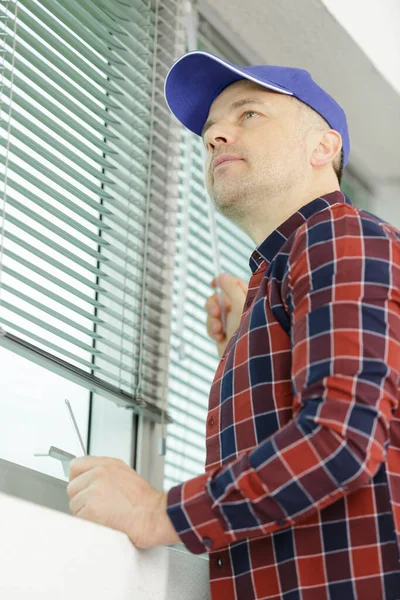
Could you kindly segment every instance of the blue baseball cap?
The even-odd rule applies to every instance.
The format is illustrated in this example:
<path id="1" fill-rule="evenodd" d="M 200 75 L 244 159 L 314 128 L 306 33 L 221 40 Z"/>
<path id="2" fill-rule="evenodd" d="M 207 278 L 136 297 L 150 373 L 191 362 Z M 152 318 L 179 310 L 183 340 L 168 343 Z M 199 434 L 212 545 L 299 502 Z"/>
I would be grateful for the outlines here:
<path id="1" fill-rule="evenodd" d="M 164 92 L 169 109 L 186 128 L 201 136 L 212 103 L 225 88 L 238 80 L 247 79 L 273 91 L 293 96 L 313 109 L 325 119 L 331 128 L 341 134 L 345 166 L 348 161 L 350 150 L 350 143 L 346 116 L 339 104 L 313 80 L 309 72 L 299 68 L 265 65 L 239 67 L 205 51 L 193 51 L 184 55 L 176 61 L 167 74 Z"/>

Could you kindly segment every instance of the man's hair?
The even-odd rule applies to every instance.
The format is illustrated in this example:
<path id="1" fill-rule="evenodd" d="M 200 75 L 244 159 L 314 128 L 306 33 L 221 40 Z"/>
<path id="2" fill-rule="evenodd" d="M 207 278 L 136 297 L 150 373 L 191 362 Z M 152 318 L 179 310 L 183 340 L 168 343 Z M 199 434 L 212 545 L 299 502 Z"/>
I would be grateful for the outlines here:
<path id="1" fill-rule="evenodd" d="M 320 130 L 330 129 L 330 126 L 326 120 L 318 113 L 310 107 L 296 98 L 292 97 L 292 98 L 296 103 L 300 113 L 304 131 L 308 131 L 312 128 Z M 344 153 L 342 148 L 339 154 L 333 159 L 332 166 L 340 185 L 343 173 Z"/>
<path id="2" fill-rule="evenodd" d="M 333 166 L 334 171 L 338 179 L 339 184 L 341 184 L 342 176 L 343 176 L 344 164 L 344 154 L 343 147 L 340 152 L 335 158 L 332 164 Z"/>

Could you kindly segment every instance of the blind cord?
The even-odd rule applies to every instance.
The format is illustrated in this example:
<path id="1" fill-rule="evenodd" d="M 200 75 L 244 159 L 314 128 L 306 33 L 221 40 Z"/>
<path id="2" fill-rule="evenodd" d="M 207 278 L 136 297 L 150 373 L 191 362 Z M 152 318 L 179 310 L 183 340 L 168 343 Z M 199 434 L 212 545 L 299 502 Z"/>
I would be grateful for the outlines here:
<path id="1" fill-rule="evenodd" d="M 16 37 L 18 10 L 18 0 L 15 1 L 15 12 L 12 18 L 14 18 L 12 59 L 11 70 L 10 90 L 9 107 L 6 140 L 4 170 L 4 179 L 3 208 L 1 217 L 2 223 L 0 233 L 0 310 L 1 310 L 3 275 L 4 236 L 6 215 L 7 201 L 8 169 L 9 150 L 10 146 L 11 128 L 11 116 L 13 96 L 13 84 L 15 68 Z M 4 44 L 0 48 L 0 53 L 2 61 L 0 72 L 0 128 L 2 123 L 3 104 L 4 72 L 4 64 L 6 52 L 7 26 L 9 15 L 9 1 L 4 8 L 7 12 L 7 16 L 1 15 L 0 40 L 2 38 Z M 0 336 L 4 336 L 7 332 L 2 328 L 0 320 Z"/>
<path id="2" fill-rule="evenodd" d="M 180 283 L 179 297 L 180 305 L 177 317 L 177 330 L 180 340 L 178 351 L 179 359 L 184 360 L 186 356 L 186 343 L 183 335 L 188 271 L 189 245 L 189 226 L 191 199 L 190 186 L 193 161 L 193 133 L 186 130 L 185 157 L 184 161 L 185 169 L 183 188 L 182 225 L 181 250 Z M 216 292 L 220 297 L 223 331 L 226 332 L 226 313 L 225 306 L 222 301 L 220 289 L 218 285 L 218 277 L 221 272 L 221 263 L 215 211 L 214 205 L 207 193 L 208 201 L 208 211 L 212 250 L 213 266 L 217 284 Z M 184 4 L 186 36 L 187 42 L 187 50 L 190 52 L 198 49 L 198 36 L 199 22 L 197 6 L 197 0 L 186 0 Z M 207 153 L 203 144 L 202 147 L 202 162 L 206 164 Z"/>

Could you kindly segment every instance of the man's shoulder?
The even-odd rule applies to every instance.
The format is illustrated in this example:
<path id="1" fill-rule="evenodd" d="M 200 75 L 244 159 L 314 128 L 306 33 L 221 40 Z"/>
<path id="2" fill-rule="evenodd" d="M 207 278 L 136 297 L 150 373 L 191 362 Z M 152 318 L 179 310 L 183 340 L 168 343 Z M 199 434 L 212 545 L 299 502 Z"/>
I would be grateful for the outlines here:
<path id="1" fill-rule="evenodd" d="M 348 203 L 337 202 L 309 216 L 287 241 L 286 254 L 286 259 L 293 269 L 295 264 L 310 261 L 311 256 L 314 267 L 323 265 L 333 259 L 340 248 L 340 253 L 352 255 L 365 253 L 372 256 L 392 256 L 400 265 L 400 230 L 393 225 L 375 215 Z M 393 244 L 397 247 L 396 254 L 393 254 Z"/>
<path id="2" fill-rule="evenodd" d="M 391 239 L 393 241 L 400 242 L 400 230 L 394 225 L 384 220 L 377 215 L 348 203 L 343 202 L 339 202 L 329 206 L 306 219 L 296 232 L 296 238 L 306 236 L 311 242 L 319 240 L 320 242 L 327 241 L 333 238 L 344 236 L 374 238 L 378 237 Z"/>

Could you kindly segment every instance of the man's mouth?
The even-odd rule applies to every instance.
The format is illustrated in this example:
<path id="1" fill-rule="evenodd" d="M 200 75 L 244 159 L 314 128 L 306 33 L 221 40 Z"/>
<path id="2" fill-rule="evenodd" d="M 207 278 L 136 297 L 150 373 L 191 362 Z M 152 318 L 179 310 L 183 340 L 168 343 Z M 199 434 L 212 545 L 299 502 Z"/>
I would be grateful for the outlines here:
<path id="1" fill-rule="evenodd" d="M 233 155 L 224 154 L 217 157 L 214 162 L 213 167 L 213 171 L 214 171 L 222 166 L 231 164 L 238 161 L 242 160 L 241 157 L 240 157 Z"/>

